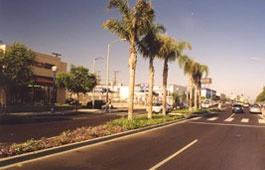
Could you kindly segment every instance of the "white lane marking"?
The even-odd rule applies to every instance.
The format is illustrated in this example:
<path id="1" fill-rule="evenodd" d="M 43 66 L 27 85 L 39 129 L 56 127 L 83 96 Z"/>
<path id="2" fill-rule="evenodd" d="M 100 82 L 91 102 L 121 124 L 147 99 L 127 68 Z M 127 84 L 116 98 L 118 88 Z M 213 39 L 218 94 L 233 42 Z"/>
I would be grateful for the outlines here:
<path id="1" fill-rule="evenodd" d="M 259 123 L 261 124 L 265 124 L 265 120 L 263 119 L 258 119 Z"/>
<path id="2" fill-rule="evenodd" d="M 248 118 L 244 118 L 240 121 L 243 123 L 248 123 L 249 121 L 249 119 Z"/>
<path id="3" fill-rule="evenodd" d="M 223 121 L 228 122 L 232 122 L 234 119 L 235 118 L 229 117 Z"/>
<path id="4" fill-rule="evenodd" d="M 218 119 L 218 117 L 213 117 L 206 120 L 213 121 L 214 121 Z"/>
<path id="5" fill-rule="evenodd" d="M 209 125 L 220 126 L 228 126 L 239 127 L 243 127 L 258 128 L 265 128 L 264 124 L 263 126 L 259 125 L 255 125 L 241 124 L 234 124 L 220 123 L 205 122 L 190 122 L 188 123 L 195 124 Z"/>
<path id="6" fill-rule="evenodd" d="M 192 118 L 192 120 L 198 120 L 202 118 L 203 117 L 196 117 Z"/>
<path id="7" fill-rule="evenodd" d="M 229 118 L 230 118 L 234 117 L 235 113 L 234 113 L 230 115 Z"/>
<path id="8" fill-rule="evenodd" d="M 167 162 L 181 153 L 190 147 L 197 142 L 198 142 L 198 139 L 197 139 L 193 141 L 181 149 L 165 159 L 149 169 L 150 170 L 154 170 L 165 164 Z"/>
<path id="9" fill-rule="evenodd" d="M 257 115 L 261 118 L 259 119 L 263 119 L 265 118 L 261 115 Z"/>

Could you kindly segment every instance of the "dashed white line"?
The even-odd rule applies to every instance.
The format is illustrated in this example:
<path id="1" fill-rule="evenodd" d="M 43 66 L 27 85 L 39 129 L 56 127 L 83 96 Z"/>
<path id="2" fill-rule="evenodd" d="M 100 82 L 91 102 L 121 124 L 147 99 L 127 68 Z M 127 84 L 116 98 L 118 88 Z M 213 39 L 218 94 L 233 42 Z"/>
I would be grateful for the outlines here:
<path id="1" fill-rule="evenodd" d="M 258 119 L 259 123 L 261 124 L 265 124 L 265 120 L 263 119 Z"/>
<path id="2" fill-rule="evenodd" d="M 167 162 L 181 153 L 193 145 L 197 142 L 198 142 L 198 139 L 197 139 L 193 141 L 181 149 L 165 159 L 149 169 L 150 170 L 155 170 L 166 163 Z"/>
<path id="3" fill-rule="evenodd" d="M 249 119 L 248 118 L 244 118 L 240 121 L 243 123 L 248 123 L 249 121 Z"/>
<path id="4" fill-rule="evenodd" d="M 223 121 L 228 122 L 232 122 L 234 119 L 235 118 L 229 117 Z"/>
<path id="5" fill-rule="evenodd" d="M 213 117 L 206 120 L 213 121 L 214 121 L 218 119 L 218 117 Z"/>
<path id="6" fill-rule="evenodd" d="M 203 117 L 196 117 L 192 118 L 192 120 L 198 120 L 202 118 Z"/>

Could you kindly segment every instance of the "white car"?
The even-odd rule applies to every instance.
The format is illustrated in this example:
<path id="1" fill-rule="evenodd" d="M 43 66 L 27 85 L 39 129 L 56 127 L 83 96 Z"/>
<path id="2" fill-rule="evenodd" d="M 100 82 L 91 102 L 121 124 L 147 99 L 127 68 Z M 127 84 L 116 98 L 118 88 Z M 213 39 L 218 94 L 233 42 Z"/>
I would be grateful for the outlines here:
<path id="1" fill-rule="evenodd" d="M 262 107 L 258 104 L 256 103 L 250 106 L 250 113 L 257 113 L 261 114 L 262 112 Z"/>
<path id="2" fill-rule="evenodd" d="M 210 106 L 210 102 L 209 101 L 205 101 L 201 103 L 202 108 L 209 108 Z"/>
<path id="3" fill-rule="evenodd" d="M 152 112 L 158 113 L 162 113 L 162 103 L 156 103 L 154 104 L 153 104 L 152 108 Z M 166 104 L 166 111 L 167 113 L 173 110 L 172 106 L 168 104 Z"/>

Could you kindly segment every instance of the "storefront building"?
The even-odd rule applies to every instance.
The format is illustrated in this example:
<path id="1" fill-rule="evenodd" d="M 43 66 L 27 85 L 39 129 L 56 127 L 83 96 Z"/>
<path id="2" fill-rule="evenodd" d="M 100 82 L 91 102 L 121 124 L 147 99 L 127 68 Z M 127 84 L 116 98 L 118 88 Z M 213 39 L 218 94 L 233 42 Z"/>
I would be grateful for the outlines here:
<path id="1" fill-rule="evenodd" d="M 29 92 L 23 103 L 46 104 L 51 103 L 54 84 L 53 78 L 54 74 L 51 67 L 56 66 L 57 68 L 57 72 L 55 73 L 62 72 L 67 72 L 67 63 L 62 62 L 60 57 L 44 54 L 38 52 L 34 52 L 36 55 L 35 61 L 33 65 L 33 68 L 35 83 L 28 86 L 29 90 Z M 55 89 L 56 95 L 56 99 L 55 97 L 56 102 L 60 103 L 64 103 L 65 101 L 66 92 L 64 88 L 59 87 Z M 5 93 L 3 89 L 3 88 L 0 87 L 0 102 L 2 103 L 6 103 Z M 7 45 L 3 44 L 0 47 L 4 52 L 9 48 Z"/>

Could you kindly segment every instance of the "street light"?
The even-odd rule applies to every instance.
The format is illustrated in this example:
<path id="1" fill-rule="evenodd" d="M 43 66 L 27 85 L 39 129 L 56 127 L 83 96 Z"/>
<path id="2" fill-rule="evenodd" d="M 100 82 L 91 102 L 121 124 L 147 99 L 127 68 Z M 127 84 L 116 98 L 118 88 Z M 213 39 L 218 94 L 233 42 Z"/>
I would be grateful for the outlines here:
<path id="1" fill-rule="evenodd" d="M 116 40 L 115 40 L 109 43 L 108 45 L 107 60 L 107 70 L 106 77 L 107 75 L 106 80 L 106 102 L 108 102 L 109 98 L 108 94 L 109 92 L 109 67 L 110 53 L 110 49 L 111 45 L 112 45 L 117 42 L 122 41 L 126 41 L 126 39 L 118 39 Z"/>
<path id="2" fill-rule="evenodd" d="M 52 104 L 51 113 L 55 113 L 55 109 L 56 95 L 56 86 L 55 82 L 56 78 L 56 74 L 58 70 L 57 66 L 53 65 L 55 66 L 51 66 L 53 67 L 51 68 L 53 73 L 53 85 L 52 98 L 52 102 L 51 100 Z"/>
<path id="3" fill-rule="evenodd" d="M 93 74 L 95 74 L 95 62 L 100 59 L 104 59 L 101 57 L 94 57 L 93 60 Z M 94 100 L 95 102 L 94 97 L 94 89 L 93 87 L 92 94 L 92 108 L 94 109 L 95 104 Z"/>

